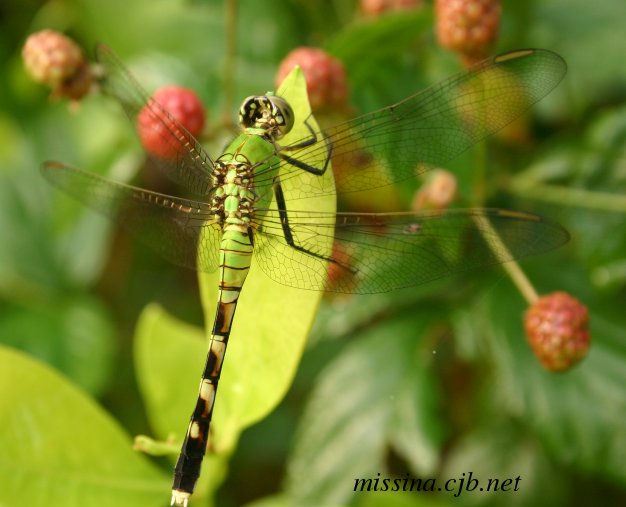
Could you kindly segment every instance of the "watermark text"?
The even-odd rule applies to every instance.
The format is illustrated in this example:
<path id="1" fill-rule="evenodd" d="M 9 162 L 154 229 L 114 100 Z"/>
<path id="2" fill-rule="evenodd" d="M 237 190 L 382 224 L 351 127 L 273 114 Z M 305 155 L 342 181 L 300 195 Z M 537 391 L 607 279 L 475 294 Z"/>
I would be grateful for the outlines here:
<path id="1" fill-rule="evenodd" d="M 445 480 L 430 478 L 415 478 L 408 474 L 404 477 L 382 477 L 379 472 L 375 478 L 356 478 L 353 491 L 358 492 L 408 492 L 412 491 L 419 492 L 444 492 L 451 493 L 454 497 L 458 497 L 464 492 L 511 492 L 518 491 L 522 480 L 520 475 L 514 478 L 484 478 L 480 479 L 474 476 L 473 472 L 463 473 L 459 476 Z"/>

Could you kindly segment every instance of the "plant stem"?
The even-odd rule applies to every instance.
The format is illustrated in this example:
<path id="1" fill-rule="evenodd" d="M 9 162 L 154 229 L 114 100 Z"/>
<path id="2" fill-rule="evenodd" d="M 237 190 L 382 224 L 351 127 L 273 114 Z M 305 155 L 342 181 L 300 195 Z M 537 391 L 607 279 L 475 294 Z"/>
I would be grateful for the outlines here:
<path id="1" fill-rule="evenodd" d="M 505 270 L 529 305 L 534 303 L 539 297 L 534 287 L 517 262 L 512 260 L 512 256 L 504 243 L 487 218 L 482 216 L 474 218 L 478 229 L 493 252 L 502 262 L 503 269 Z"/>
<path id="2" fill-rule="evenodd" d="M 529 305 L 531 305 L 538 300 L 539 296 L 534 287 L 519 265 L 516 261 L 512 261 L 503 263 L 503 268 L 511 278 L 513 282 Z"/>
<path id="3" fill-rule="evenodd" d="M 225 7 L 225 18 L 226 29 L 225 33 L 226 37 L 225 44 L 226 50 L 224 67 L 223 72 L 223 88 L 222 92 L 223 96 L 223 109 L 221 122 L 227 128 L 232 128 L 232 111 L 234 91 L 234 80 L 236 57 L 236 42 L 237 28 L 236 24 L 237 18 L 237 0 L 227 0 Z"/>

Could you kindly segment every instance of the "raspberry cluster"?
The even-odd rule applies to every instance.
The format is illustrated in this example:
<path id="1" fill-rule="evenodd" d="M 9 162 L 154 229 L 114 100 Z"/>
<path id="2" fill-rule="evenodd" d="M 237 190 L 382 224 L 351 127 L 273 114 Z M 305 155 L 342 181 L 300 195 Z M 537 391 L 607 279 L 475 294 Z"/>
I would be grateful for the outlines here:
<path id="1" fill-rule="evenodd" d="M 91 88 L 92 80 L 91 68 L 81 49 L 73 40 L 58 32 L 48 29 L 29 35 L 22 50 L 22 57 L 27 72 L 34 80 L 51 88 L 53 97 L 65 97 L 75 100 L 82 98 Z"/>
<path id="2" fill-rule="evenodd" d="M 468 65 L 486 57 L 497 38 L 499 29 L 501 9 L 499 0 L 436 0 L 436 27 L 439 43 L 444 47 L 461 54 Z"/>

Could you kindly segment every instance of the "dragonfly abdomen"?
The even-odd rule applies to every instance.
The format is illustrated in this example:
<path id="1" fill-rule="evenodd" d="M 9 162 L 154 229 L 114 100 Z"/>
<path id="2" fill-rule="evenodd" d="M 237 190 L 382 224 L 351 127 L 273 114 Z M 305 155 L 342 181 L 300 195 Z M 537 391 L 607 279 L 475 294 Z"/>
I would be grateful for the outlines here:
<path id="1" fill-rule="evenodd" d="M 220 247 L 220 269 L 221 273 L 219 286 L 220 290 L 220 302 L 228 302 L 233 300 L 232 295 L 239 292 L 244 282 L 250 267 L 253 249 L 251 233 L 247 226 L 243 223 L 225 224 Z M 230 296 L 228 292 L 234 292 Z"/>
<path id="2" fill-rule="evenodd" d="M 253 249 L 251 233 L 244 223 L 225 223 L 220 246 L 220 275 L 218 304 L 206 362 L 202 376 L 196 405 L 190 421 L 180 455 L 176 464 L 172 489 L 172 505 L 186 505 L 199 476 L 203 458 L 206 450 L 215 398 L 234 315 L 241 288 L 249 271 Z"/>

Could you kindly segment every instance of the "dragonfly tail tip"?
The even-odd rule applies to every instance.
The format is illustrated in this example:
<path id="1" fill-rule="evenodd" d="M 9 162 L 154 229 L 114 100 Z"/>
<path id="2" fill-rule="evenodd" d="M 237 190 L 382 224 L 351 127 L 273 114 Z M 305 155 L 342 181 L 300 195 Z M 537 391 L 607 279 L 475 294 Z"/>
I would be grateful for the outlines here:
<path id="1" fill-rule="evenodd" d="M 172 493 L 171 501 L 170 505 L 173 506 L 188 507 L 188 502 L 190 495 L 190 493 L 178 490 L 173 490 Z"/>

